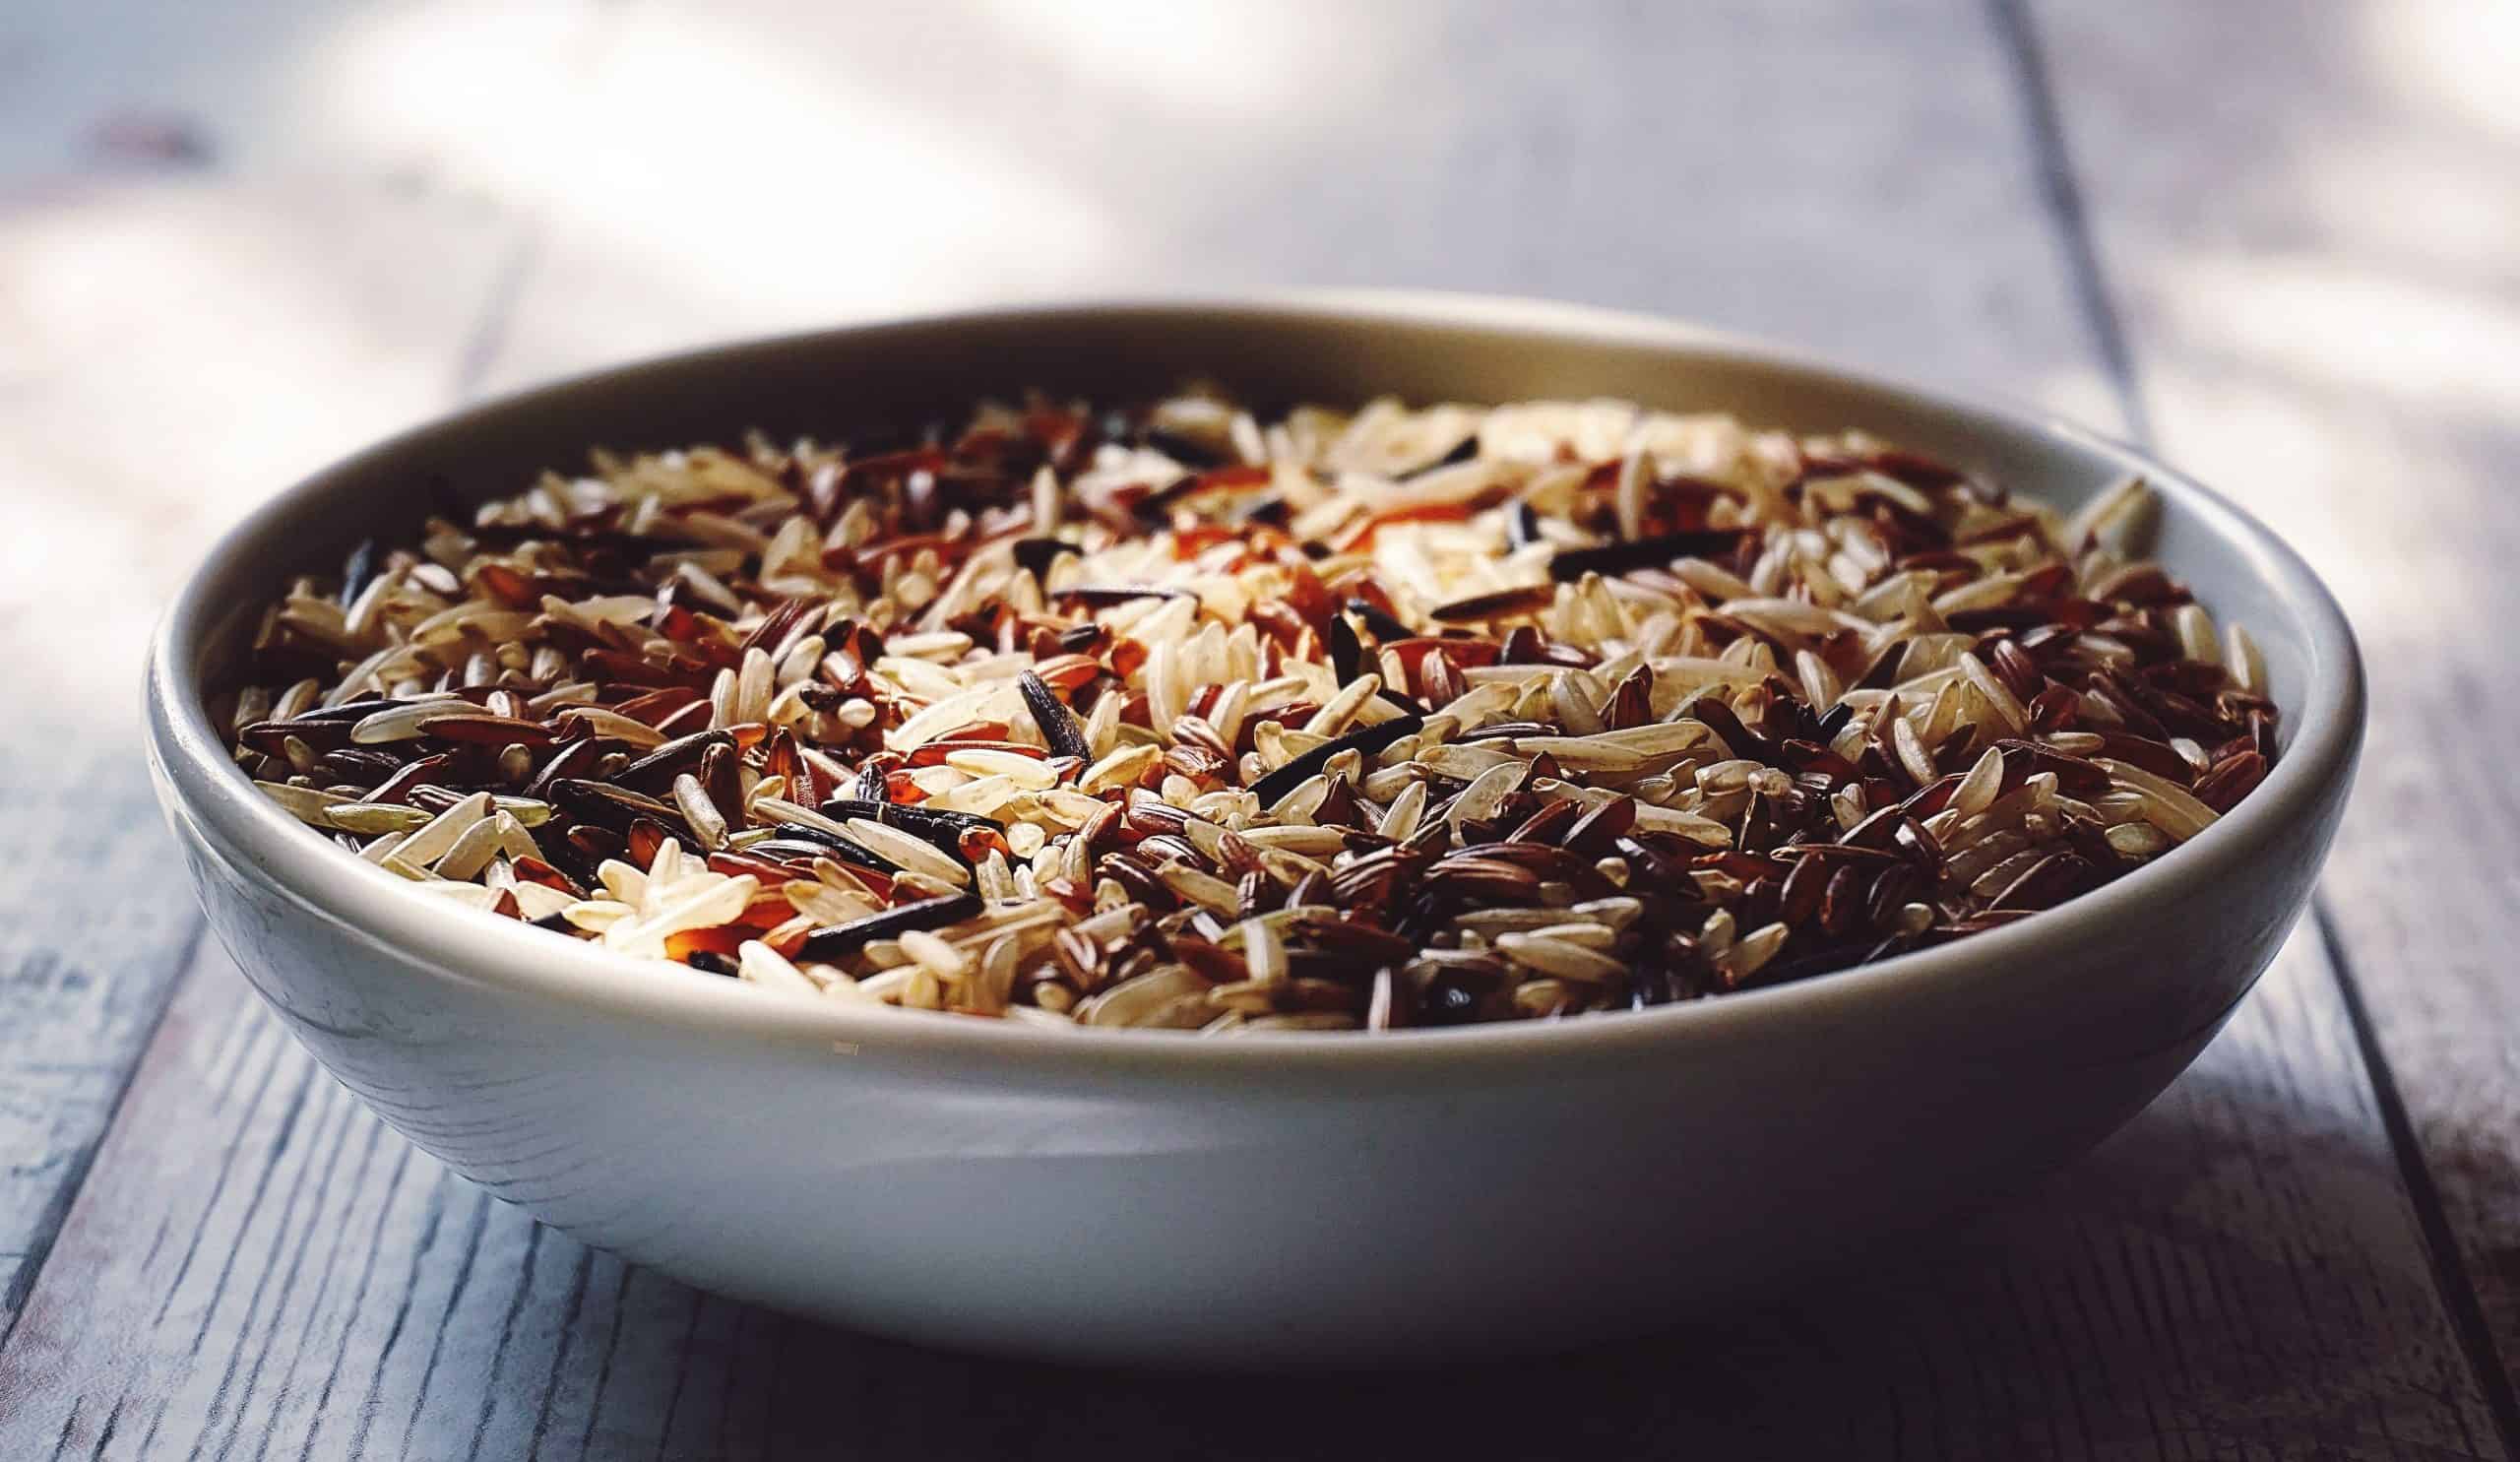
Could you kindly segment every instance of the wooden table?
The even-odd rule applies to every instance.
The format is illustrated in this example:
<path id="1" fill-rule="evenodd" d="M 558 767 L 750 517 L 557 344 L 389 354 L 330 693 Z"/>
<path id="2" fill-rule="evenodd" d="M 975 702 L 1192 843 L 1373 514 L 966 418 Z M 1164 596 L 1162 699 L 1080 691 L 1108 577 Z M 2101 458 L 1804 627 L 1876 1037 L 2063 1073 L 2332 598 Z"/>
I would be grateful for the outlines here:
<path id="1" fill-rule="evenodd" d="M 0 14 L 0 630 L 15 693 L 0 769 L 13 867 L 0 881 L 0 1457 L 447 1458 L 1415 1454 L 2247 1458 L 2513 1456 L 2520 1430 L 2520 987 L 2507 977 L 2520 852 L 2509 745 L 2520 699 L 2503 626 L 2520 617 L 2520 11 L 2446 3 L 1789 6 L 1212 5 L 310 10 L 155 3 Z M 280 483 L 377 433 L 526 379 L 690 341 L 1015 294 L 1290 284 L 1461 286 L 1644 307 L 1755 330 L 1891 370 L 2012 393 L 2153 443 L 2273 521 L 2330 577 L 2365 638 L 2376 694 L 2363 784 L 2312 917 L 2205 1059 L 2129 1128 L 2059 1177 L 1852 1282 L 1599 1354 L 1449 1373 L 1303 1381 L 1169 1380 L 964 1360 L 835 1333 L 705 1296 L 586 1249 L 456 1182 L 348 1100 L 268 1019 L 204 930 L 146 787 L 132 718 L 140 636 L 211 530 Z"/>

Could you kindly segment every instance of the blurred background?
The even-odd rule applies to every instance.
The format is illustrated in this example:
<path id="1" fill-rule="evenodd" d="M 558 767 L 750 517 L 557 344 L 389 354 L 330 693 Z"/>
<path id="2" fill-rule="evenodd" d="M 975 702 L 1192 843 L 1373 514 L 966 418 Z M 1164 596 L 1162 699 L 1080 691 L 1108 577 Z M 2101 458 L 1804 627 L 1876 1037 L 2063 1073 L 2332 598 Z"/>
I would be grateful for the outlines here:
<path id="1" fill-rule="evenodd" d="M 2520 104 L 2509 8 L 2412 5 L 2062 7 L 2039 18 L 2055 60 L 2021 56 L 2010 5 L 1593 5 L 963 0 L 948 4 L 327 4 L 15 0 L 0 21 L 0 370 L 8 384 L 0 477 L 158 485 L 169 495 L 137 561 L 161 583 L 213 523 L 345 447 L 468 396 L 692 342 L 1009 297 L 1295 285 L 1385 285 L 1532 293 L 1684 314 L 1913 373 L 2006 390 L 2121 428 L 2122 326 L 2094 323 L 2056 209 L 2051 108 L 2102 170 L 2108 285 L 2194 354 L 2213 380 L 2146 380 L 2144 395 L 2174 404 L 2243 392 L 2246 371 L 2274 363 L 2300 389 L 2411 396 L 2429 410 L 2490 411 L 2520 365 L 2510 226 Z M 2265 402 L 2213 399 L 2219 437 Z"/>
<path id="2" fill-rule="evenodd" d="M 1544 4 L 1207 0 L 471 4 L 7 0 L 0 17 L 0 647 L 18 694 L 0 749 L 0 809 L 46 869 L 0 880 L 0 1324 L 27 1299 L 150 1042 L 182 1056 L 183 1018 L 158 1026 L 200 931 L 187 895 L 130 900 L 180 880 L 148 795 L 132 729 L 141 642 L 164 593 L 242 509 L 357 445 L 486 393 L 668 348 L 861 318 L 1039 296 L 1370 285 L 1535 294 L 1693 317 L 1909 376 L 2009 396 L 2150 444 L 2262 514 L 2315 562 L 2355 616 L 2375 674 L 2372 753 L 2316 922 L 2195 1073 L 2028 1217 L 1878 1300 L 1910 1349 L 1884 1371 L 1865 1436 L 1920 1435 L 1900 1388 L 1922 1385 L 1957 1430 L 2031 1425 L 1935 1377 L 1999 1365 L 2048 1386 L 2049 1360 L 1947 1318 L 2104 1273 L 2079 1325 L 2122 1348 L 2119 1377 L 2054 1381 L 2133 1389 L 2088 1408 L 2213 1435 L 2234 1383 L 2260 1415 L 2375 1418 L 2451 1455 L 2520 1437 L 2509 1358 L 2520 1348 L 2520 1003 L 2505 970 L 2520 871 L 2520 794 L 2501 746 L 2520 704 L 2503 627 L 2520 614 L 2520 514 L 2507 487 L 2520 437 L 2520 7 L 2478 0 Z M 528 1225 L 491 1219 L 476 1306 L 536 1282 Z M 1727 1363 L 1742 1418 L 1811 1366 L 1810 1327 L 1785 1327 L 1772 1391 L 1747 1352 Z M 454 1353 L 463 1405 L 526 1406 L 494 1383 L 509 1338 Z M 225 1394 L 144 1338 L 135 1352 L 216 1422 Z M 2264 1355 L 2264 1384 L 2180 1359 Z M 468 1191 L 428 1187 L 375 1203 L 477 1204 Z M 474 1266 L 468 1250 L 443 1313 L 454 1324 Z M 288 1144 L 250 1123 L 221 1141 Z"/>
<path id="3" fill-rule="evenodd" d="M 959 0 L 929 4 L 413 3 L 13 0 L 0 14 L 0 475 L 61 536 L 124 538 L 124 493 L 155 493 L 146 539 L 111 550 L 158 586 L 238 507 L 360 441 L 484 391 L 699 341 L 969 302 L 1059 294 L 1378 285 L 1521 292 L 1684 314 L 1910 373 L 2006 391 L 2121 429 L 2135 395 L 2189 426 L 2186 459 L 2273 477 L 2321 455 L 2278 419 L 2329 396 L 2479 418 L 2510 406 L 2520 348 L 2512 279 L 2520 21 L 2508 7 L 2422 4 L 2050 6 L 2034 17 L 2004 3 L 1627 5 Z M 51 666 L 100 706 L 127 701 L 126 656 Z M 0 593 L 39 597 L 54 534 L 17 537 Z M 2133 383 L 2127 323 L 2157 335 Z M 128 643 L 147 610 L 116 604 L 113 642 Z"/>

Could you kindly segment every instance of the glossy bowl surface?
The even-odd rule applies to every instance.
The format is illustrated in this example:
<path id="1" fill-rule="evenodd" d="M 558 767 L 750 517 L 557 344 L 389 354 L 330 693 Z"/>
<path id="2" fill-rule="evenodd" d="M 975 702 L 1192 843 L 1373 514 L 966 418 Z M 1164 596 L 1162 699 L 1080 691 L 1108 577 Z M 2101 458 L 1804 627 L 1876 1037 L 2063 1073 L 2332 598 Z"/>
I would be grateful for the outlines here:
<path id="1" fill-rule="evenodd" d="M 1374 1364 L 1557 1347 L 1660 1325 L 1830 1261 L 1862 1241 L 1971 1206 L 2069 1160 L 2136 1112 L 2197 1054 L 2264 968 L 2302 908 L 2341 812 L 2362 731 L 2362 682 L 2350 628 L 2310 570 L 2253 519 L 2179 475 L 2088 432 L 1845 371 L 1689 326 L 1550 304 L 1382 294 L 1014 309 L 858 327 L 713 350 L 576 379 L 470 409 L 370 449 L 285 491 L 214 545 L 159 628 L 147 678 L 148 740 L 158 787 L 218 935 L 299 1041 L 398 1129 L 458 1172 L 584 1240 L 737 1297 L 916 1341 L 1059 1358 L 1210 1367 Z M 1553 1024 L 1218 1042 L 1166 1033 L 1047 1032 L 977 1020 L 849 1009 L 611 955 L 430 898 L 295 824 L 230 765 L 202 706 L 257 606 L 289 572 L 333 565 L 351 541 L 413 529 L 442 487 L 488 496 L 586 451 L 841 428 L 1032 386 L 1106 397 L 1166 390 L 1193 376 L 1264 401 L 1613 396 L 1810 430 L 1859 426 L 2065 505 L 2142 471 L 2166 498 L 2157 553 L 2217 613 L 2258 636 L 2285 718 L 2287 752 L 2258 792 L 2192 843 L 2097 893 L 2007 928 L 1837 976 L 1715 1000 Z"/>

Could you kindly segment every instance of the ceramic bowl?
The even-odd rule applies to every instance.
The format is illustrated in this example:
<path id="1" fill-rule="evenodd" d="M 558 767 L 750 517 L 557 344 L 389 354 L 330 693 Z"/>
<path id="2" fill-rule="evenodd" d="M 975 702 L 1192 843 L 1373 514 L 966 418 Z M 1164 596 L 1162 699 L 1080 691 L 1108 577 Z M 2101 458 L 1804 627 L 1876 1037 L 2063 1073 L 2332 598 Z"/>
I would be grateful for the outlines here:
<path id="1" fill-rule="evenodd" d="M 2337 823 L 2362 731 L 2362 686 L 2350 628 L 2301 559 L 2247 515 L 2174 472 L 2087 432 L 1826 366 L 1689 326 L 1543 304 L 1379 295 L 1015 309 L 860 327 L 719 349 L 588 376 L 470 409 L 364 452 L 284 492 L 216 544 L 164 618 L 147 675 L 148 735 L 158 787 L 219 938 L 300 1042 L 400 1132 L 464 1176 L 580 1240 L 737 1298 L 914 1341 L 1071 1360 L 1225 1367 L 1395 1363 L 1565 1346 L 1701 1315 L 1897 1231 L 1975 1205 L 2069 1160 L 2142 1109 L 2218 1031 L 2296 922 Z M 2289 740 L 2274 773 L 2231 816 L 2135 874 L 2016 925 L 1846 973 L 1720 999 L 1545 1024 L 1213 1041 L 1161 1033 L 1041 1031 L 1004 1022 L 845 1007 L 628 959 L 429 898 L 295 824 L 232 767 L 203 708 L 254 610 L 292 572 L 336 564 L 350 541 L 416 527 L 432 484 L 502 493 L 586 451 L 840 428 L 1031 386 L 1105 397 L 1166 390 L 1196 376 L 1261 400 L 1622 398 L 1813 430 L 1860 426 L 2065 506 L 2140 471 L 2165 497 L 2158 556 L 2261 643 Z"/>

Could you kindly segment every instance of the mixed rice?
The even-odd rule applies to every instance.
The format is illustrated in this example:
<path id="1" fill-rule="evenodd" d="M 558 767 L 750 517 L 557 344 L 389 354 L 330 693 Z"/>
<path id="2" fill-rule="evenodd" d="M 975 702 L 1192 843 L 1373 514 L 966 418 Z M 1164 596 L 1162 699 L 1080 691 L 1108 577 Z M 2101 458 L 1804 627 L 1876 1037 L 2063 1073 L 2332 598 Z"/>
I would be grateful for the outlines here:
<path id="1" fill-rule="evenodd" d="M 240 765 L 295 817 L 428 893 L 623 952 L 820 997 L 1066 1024 L 1249 1032 L 1446 1025 L 1651 1006 L 1807 978 L 2006 923 L 2117 877 L 2199 832 L 2263 779 L 2277 746 L 2259 652 L 2131 551 L 2151 496 L 2138 480 L 2111 486 L 2072 518 L 1858 432 L 1808 438 L 1606 401 L 1256 413 L 1197 392 L 1130 410 L 1037 401 L 881 440 L 595 457 L 593 470 L 430 522 L 415 546 L 360 545 L 336 580 L 300 579 L 262 619 L 248 684 L 218 706 Z"/>

